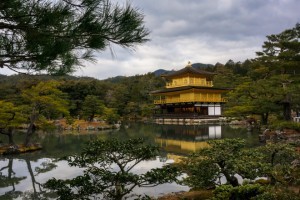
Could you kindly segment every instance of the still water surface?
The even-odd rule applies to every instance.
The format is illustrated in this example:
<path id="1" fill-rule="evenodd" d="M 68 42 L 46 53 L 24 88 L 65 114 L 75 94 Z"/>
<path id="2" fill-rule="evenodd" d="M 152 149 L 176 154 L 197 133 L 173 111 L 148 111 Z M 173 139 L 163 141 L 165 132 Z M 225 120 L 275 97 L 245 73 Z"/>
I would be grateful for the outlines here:
<path id="1" fill-rule="evenodd" d="M 14 156 L 7 157 L 0 157 L 0 199 L 50 199 L 52 194 L 47 194 L 41 185 L 49 179 L 53 177 L 61 179 L 72 178 L 82 174 L 82 169 L 68 166 L 67 162 L 58 160 L 63 156 L 79 153 L 88 140 L 103 139 L 114 137 L 122 140 L 135 137 L 141 137 L 145 138 L 147 142 L 159 145 L 162 149 L 161 156 L 148 161 L 143 162 L 134 168 L 135 173 L 142 173 L 154 167 L 160 167 L 167 163 L 177 161 L 180 157 L 188 154 L 206 146 L 206 141 L 209 140 L 225 138 L 244 138 L 249 146 L 254 146 L 259 145 L 257 133 L 249 132 L 244 128 L 225 125 L 197 125 L 193 126 L 181 125 L 162 125 L 152 124 L 132 123 L 125 127 L 123 125 L 119 130 L 103 131 L 88 131 L 79 133 L 77 132 L 70 132 L 38 133 L 34 140 L 41 143 L 43 147 L 41 151 Z M 138 194 L 145 194 L 156 197 L 166 193 L 182 191 L 186 191 L 190 188 L 173 183 L 158 186 L 154 188 L 139 188 L 134 191 Z M 16 135 L 16 140 L 21 141 L 23 135 Z M 6 137 L 0 136 L 0 141 L 6 141 Z"/>

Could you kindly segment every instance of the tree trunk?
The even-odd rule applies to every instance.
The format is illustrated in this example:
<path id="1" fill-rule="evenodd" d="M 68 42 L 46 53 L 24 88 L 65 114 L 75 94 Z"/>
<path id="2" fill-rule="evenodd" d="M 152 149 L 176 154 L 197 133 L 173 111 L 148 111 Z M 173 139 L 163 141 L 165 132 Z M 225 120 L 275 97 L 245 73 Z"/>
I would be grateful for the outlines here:
<path id="1" fill-rule="evenodd" d="M 290 102 L 284 102 L 283 105 L 283 114 L 284 120 L 289 121 L 291 120 L 291 106 Z"/>
<path id="2" fill-rule="evenodd" d="M 225 172 L 226 173 L 223 173 L 226 178 L 227 182 L 234 187 L 240 186 L 239 185 L 237 178 L 234 176 L 232 176 Z"/>
<path id="3" fill-rule="evenodd" d="M 4 129 L 0 129 L 0 134 L 7 135 L 8 137 L 8 144 L 11 145 L 15 145 L 15 143 L 13 137 L 13 129 L 12 128 L 8 128 L 7 131 L 7 133 Z"/>
<path id="4" fill-rule="evenodd" d="M 9 158 L 8 169 L 8 178 L 11 179 L 13 174 L 15 174 L 13 170 L 13 158 Z"/>
<path id="5" fill-rule="evenodd" d="M 9 145 L 15 145 L 15 143 L 13 139 L 13 134 L 11 133 L 8 134 Z"/>
<path id="6" fill-rule="evenodd" d="M 94 112 L 93 115 L 92 113 L 89 119 L 89 122 L 92 122 L 95 116 Z"/>
<path id="7" fill-rule="evenodd" d="M 221 169 L 222 174 L 224 175 L 228 183 L 234 187 L 239 186 L 239 184 L 237 179 L 234 175 L 230 175 L 226 169 L 225 161 L 222 161 L 218 163 L 218 164 Z"/>
<path id="8" fill-rule="evenodd" d="M 15 145 L 15 143 L 13 137 L 13 129 L 11 128 L 8 129 L 8 133 L 7 136 L 8 134 L 9 145 Z"/>
<path id="9" fill-rule="evenodd" d="M 122 199 L 124 195 L 124 187 L 121 182 L 120 184 L 118 180 L 115 184 L 115 194 L 114 198 L 117 200 L 122 200 Z"/>
<path id="10" fill-rule="evenodd" d="M 262 124 L 262 125 L 266 125 L 268 122 L 268 117 L 269 113 L 263 113 L 265 114 L 261 114 Z"/>
<path id="11" fill-rule="evenodd" d="M 31 122 L 27 130 L 26 135 L 25 141 L 24 144 L 25 146 L 29 146 L 30 144 L 31 138 L 34 132 L 35 132 L 35 128 L 36 129 L 34 124 L 32 123 Z"/>
<path id="12" fill-rule="evenodd" d="M 8 167 L 9 165 L 8 172 L 8 177 L 10 181 L 12 179 L 12 175 L 16 173 L 13 171 L 13 158 L 10 158 L 9 161 Z M 11 190 L 14 191 L 15 191 L 15 182 L 13 181 L 11 181 L 13 189 Z"/>
<path id="13" fill-rule="evenodd" d="M 25 159 L 27 165 L 28 171 L 31 177 L 31 180 L 33 188 L 33 194 L 36 199 L 37 199 L 38 196 L 37 191 L 35 185 L 36 181 L 35 178 L 31 165 L 30 161 L 27 159 Z"/>

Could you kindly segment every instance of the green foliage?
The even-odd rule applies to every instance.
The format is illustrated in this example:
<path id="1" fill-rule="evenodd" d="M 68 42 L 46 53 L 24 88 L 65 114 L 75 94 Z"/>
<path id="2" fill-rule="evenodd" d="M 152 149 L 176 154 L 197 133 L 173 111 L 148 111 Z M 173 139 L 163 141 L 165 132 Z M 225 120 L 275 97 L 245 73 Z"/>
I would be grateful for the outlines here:
<path id="1" fill-rule="evenodd" d="M 15 128 L 20 125 L 20 124 L 25 122 L 26 118 L 25 117 L 22 113 L 21 111 L 21 107 L 18 107 L 13 104 L 14 103 L 4 101 L 0 101 L 0 129 L 3 129 L 11 127 L 11 128 Z"/>
<path id="2" fill-rule="evenodd" d="M 50 121 L 44 116 L 39 116 L 39 118 L 36 122 L 36 124 L 38 128 L 39 129 L 45 131 L 51 131 L 49 132 L 56 130 L 57 128 L 53 122 L 54 121 Z"/>
<path id="3" fill-rule="evenodd" d="M 0 69 L 5 67 L 14 71 L 37 72 L 45 72 L 58 75 L 69 73 L 74 71 L 75 67 L 81 65 L 81 60 L 93 60 L 93 51 L 104 51 L 111 43 L 119 45 L 123 47 L 133 47 L 137 44 L 146 42 L 149 31 L 144 27 L 143 16 L 139 11 L 128 4 L 123 7 L 118 5 L 113 5 L 110 1 L 102 0 L 69 0 L 47 1 L 48 0 L 34 1 L 11 0 L 9 1 L 1 1 L 0 6 L 0 16 L 2 20 L 0 28 L 0 44 L 1 50 Z"/>
<path id="4" fill-rule="evenodd" d="M 244 180 L 246 178 L 252 180 L 258 177 L 266 177 L 272 185 L 279 184 L 286 185 L 290 185 L 299 183 L 300 177 L 298 164 L 292 164 L 300 159 L 300 155 L 296 151 L 294 147 L 286 144 L 270 144 L 260 147 L 247 149 L 243 140 L 237 139 L 226 139 L 224 140 L 209 141 L 210 147 L 202 149 L 197 153 L 190 156 L 182 161 L 181 167 L 188 175 L 188 177 L 184 179 L 184 183 L 193 188 L 200 188 L 213 187 L 221 183 L 217 180 L 221 177 L 226 177 L 227 183 L 233 186 L 238 186 L 237 180 L 235 177 L 236 174 L 240 175 Z"/>
<path id="5" fill-rule="evenodd" d="M 213 187 L 217 184 L 222 184 L 218 180 L 224 175 L 228 183 L 234 185 L 234 186 L 238 185 L 237 179 L 234 175 L 236 175 L 235 162 L 239 157 L 239 153 L 245 146 L 245 141 L 240 139 L 226 139 L 222 140 L 214 140 L 208 141 L 210 147 L 202 149 L 198 152 L 194 154 L 183 160 L 181 164 L 182 170 L 188 174 L 188 177 L 183 182 L 193 188 L 198 188 Z"/>
<path id="6" fill-rule="evenodd" d="M 298 69 L 300 58 L 299 60 L 300 42 L 299 40 L 300 36 L 300 24 L 298 23 L 292 28 L 288 29 L 284 31 L 279 34 L 274 34 L 267 36 L 267 41 L 265 41 L 263 47 L 263 51 L 257 53 L 259 59 L 271 67 L 278 73 L 290 73 L 290 72 L 294 73 L 299 72 L 299 67 Z"/>
<path id="7" fill-rule="evenodd" d="M 300 131 L 300 124 L 295 122 L 285 121 L 275 121 L 277 122 L 273 122 L 270 127 L 270 128 L 279 130 L 286 129 L 291 129 L 295 130 Z"/>
<path id="8" fill-rule="evenodd" d="M 14 144 L 13 135 L 14 129 L 15 129 L 19 126 L 26 121 L 26 115 L 23 114 L 22 111 L 21 107 L 18 107 L 13 104 L 13 103 L 0 100 L 0 134 L 7 135 L 8 137 L 8 143 L 12 145 Z"/>
<path id="9" fill-rule="evenodd" d="M 140 106 L 141 112 L 142 113 L 140 113 L 142 117 L 147 117 L 152 116 L 153 112 L 154 107 L 155 108 L 154 104 L 143 104 Z"/>
<path id="10" fill-rule="evenodd" d="M 156 77 L 153 73 L 149 73 L 144 75 L 138 75 L 130 77 L 125 77 L 121 78 L 116 82 L 111 80 L 115 85 L 111 89 L 107 91 L 107 94 L 105 99 L 107 103 L 107 107 L 116 108 L 119 115 L 127 117 L 138 117 L 146 114 L 149 116 L 150 112 L 147 112 L 145 105 L 153 104 L 152 100 L 149 94 L 151 91 L 156 90 L 164 86 L 164 80 L 160 77 Z"/>
<path id="11" fill-rule="evenodd" d="M 105 108 L 104 111 L 104 117 L 107 123 L 112 124 L 117 123 L 115 122 L 119 121 L 120 117 L 117 113 L 115 109 L 109 108 Z"/>
<path id="12" fill-rule="evenodd" d="M 103 114 L 104 110 L 105 107 L 103 103 L 97 96 L 91 95 L 87 95 L 85 98 L 85 99 L 82 106 L 82 113 L 85 118 L 89 121 L 91 121 L 94 119 L 95 115 L 99 115 Z"/>
<path id="13" fill-rule="evenodd" d="M 213 83 L 214 82 L 214 87 L 229 88 L 234 88 L 238 85 L 243 82 L 243 79 L 247 74 L 251 67 L 252 63 L 250 60 L 246 60 L 246 61 L 242 63 L 240 62 L 235 63 L 234 61 L 230 60 L 224 65 L 217 63 L 214 67 L 214 72 L 218 74 L 214 77 Z"/>
<path id="14" fill-rule="evenodd" d="M 273 185 L 279 183 L 285 185 L 291 185 L 299 183 L 300 179 L 299 169 L 300 167 L 299 165 L 292 164 L 300 159 L 300 154 L 296 152 L 295 148 L 291 145 L 285 144 L 275 143 L 277 144 L 268 144 L 264 146 L 256 148 L 257 152 L 263 155 L 261 159 L 259 160 L 257 169 L 259 169 L 259 175 L 267 177 Z"/>
<path id="15" fill-rule="evenodd" d="M 51 179 L 46 182 L 45 187 L 56 191 L 60 199 L 87 199 L 95 197 L 99 195 L 106 199 L 121 199 L 132 192 L 133 188 L 138 187 L 150 187 L 169 182 L 176 181 L 176 178 L 179 174 L 176 168 L 169 166 L 153 169 L 143 174 L 135 174 L 130 171 L 141 162 L 152 158 L 158 155 L 159 151 L 158 147 L 150 145 L 144 143 L 143 139 L 131 139 L 124 141 L 120 141 L 115 139 L 111 139 L 106 141 L 98 140 L 90 142 L 80 155 L 72 156 L 67 158 L 70 166 L 76 166 L 85 168 L 83 175 L 69 180 L 63 180 Z"/>
<path id="16" fill-rule="evenodd" d="M 68 116 L 68 106 L 67 102 L 65 98 L 65 94 L 58 89 L 59 83 L 55 81 L 49 81 L 47 82 L 41 82 L 37 85 L 32 87 L 33 88 L 27 89 L 22 91 L 22 97 L 24 100 L 24 110 L 28 115 L 31 121 L 35 121 L 33 123 L 39 120 L 43 121 L 43 117 L 50 119 L 56 118 L 63 115 Z"/>
<path id="17" fill-rule="evenodd" d="M 261 194 L 257 195 L 258 196 L 251 198 L 254 200 L 300 200 L 300 195 L 291 190 L 283 188 L 267 188 L 265 192 Z"/>
<path id="18" fill-rule="evenodd" d="M 252 149 L 243 149 L 237 156 L 237 158 L 234 162 L 234 166 L 235 172 L 243 178 L 247 178 L 253 180 L 258 177 L 264 177 L 268 179 L 268 183 L 273 185 L 277 184 L 288 185 L 297 184 L 300 179 L 300 175 L 296 174 L 299 172 L 299 166 L 292 164 L 298 159 L 300 159 L 300 155 L 296 151 L 296 150 L 293 146 L 285 144 L 275 143 L 277 144 L 270 144 Z"/>
<path id="19" fill-rule="evenodd" d="M 83 103 L 88 95 L 97 96 L 102 102 L 106 108 L 114 109 L 115 119 L 109 121 L 115 121 L 121 116 L 125 118 L 134 117 L 138 118 L 151 116 L 153 104 L 150 94 L 149 96 L 150 91 L 156 90 L 164 86 L 164 82 L 161 77 L 157 77 L 151 73 L 143 75 L 138 75 L 130 77 L 120 77 L 117 81 L 113 79 L 102 80 L 98 80 L 91 78 L 86 78 L 80 77 L 80 78 L 69 76 L 50 76 L 42 75 L 38 76 L 20 75 L 9 76 L 0 80 L 0 93 L 3 94 L 0 98 L 4 100 L 13 102 L 16 104 L 20 105 L 24 104 L 23 100 L 20 96 L 20 93 L 24 90 L 29 89 L 37 85 L 38 83 L 53 80 L 59 81 L 58 89 L 63 92 L 68 100 L 68 107 L 70 114 L 73 118 L 78 118 L 78 116 L 82 116 Z"/>
<path id="20" fill-rule="evenodd" d="M 214 197 L 211 199 L 216 200 L 221 200 L 230 199 L 231 195 L 231 193 L 234 187 L 231 185 L 230 185 L 224 184 L 226 185 L 222 185 L 218 187 L 214 190 Z"/>
<path id="21" fill-rule="evenodd" d="M 74 80 L 72 80 L 76 77 L 72 77 L 72 79 L 70 80 L 64 80 L 60 86 L 60 90 L 67 94 L 68 94 L 68 98 L 70 102 L 70 114 L 75 117 L 76 117 L 81 114 L 83 103 L 86 97 L 89 95 L 97 96 L 99 100 L 100 99 L 104 101 L 106 93 L 112 86 L 102 81 L 100 81 L 90 78 L 78 78 Z"/>
<path id="22" fill-rule="evenodd" d="M 218 187 L 214 190 L 214 198 L 213 196 L 212 200 L 223 200 L 227 199 L 234 200 L 248 200 L 252 199 L 257 196 L 264 193 L 265 189 L 264 187 L 258 184 L 245 184 L 247 185 L 243 185 L 236 187 L 234 187 L 230 185 L 222 185 Z"/>
<path id="23" fill-rule="evenodd" d="M 23 113 L 27 116 L 29 125 L 27 129 L 25 141 L 24 143 L 26 146 L 29 145 L 31 137 L 37 127 L 39 126 L 42 128 L 49 127 L 49 120 L 54 119 L 61 117 L 67 116 L 69 115 L 68 108 L 68 103 L 65 98 L 65 94 L 58 89 L 59 83 L 55 81 L 49 81 L 47 82 L 41 82 L 35 86 L 28 89 L 23 90 L 21 96 L 23 100 L 22 109 Z"/>
<path id="24" fill-rule="evenodd" d="M 282 105 L 280 105 L 280 101 L 281 103 L 289 91 L 284 89 L 282 86 L 282 82 L 288 81 L 289 77 L 288 75 L 280 75 L 276 76 L 274 75 L 268 79 L 250 80 L 249 78 L 235 88 L 235 90 L 230 93 L 228 98 L 229 102 L 227 106 L 229 107 L 225 113 L 232 116 L 237 115 L 245 116 L 254 114 L 262 116 L 262 123 L 265 124 L 268 122 L 268 115 L 273 114 L 279 113 L 282 109 Z"/>
<path id="25" fill-rule="evenodd" d="M 231 72 L 228 73 L 220 74 L 221 78 L 227 80 L 228 84 L 232 80 L 232 86 L 235 88 L 228 96 L 229 103 L 227 105 L 227 111 L 224 113 L 230 116 L 235 116 L 260 115 L 262 120 L 260 121 L 264 124 L 267 124 L 269 115 L 276 115 L 279 119 L 290 120 L 291 118 L 291 108 L 299 112 L 300 106 L 299 95 L 299 78 L 298 74 L 300 73 L 299 66 L 299 62 L 300 44 L 299 40 L 300 36 L 300 25 L 296 24 L 294 28 L 286 30 L 279 34 L 267 36 L 267 41 L 264 43 L 262 52 L 257 52 L 257 58 L 251 61 L 244 62 L 241 66 L 245 65 L 247 70 L 243 73 L 238 73 L 244 77 L 238 79 L 236 75 L 233 73 L 235 64 L 233 61 L 226 63 L 225 68 Z"/>

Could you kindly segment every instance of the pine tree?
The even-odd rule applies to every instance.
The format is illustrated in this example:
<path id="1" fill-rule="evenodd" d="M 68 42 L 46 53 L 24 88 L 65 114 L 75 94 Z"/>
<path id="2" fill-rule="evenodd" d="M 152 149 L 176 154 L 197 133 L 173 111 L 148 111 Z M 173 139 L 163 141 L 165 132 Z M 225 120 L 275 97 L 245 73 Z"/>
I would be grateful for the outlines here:
<path id="1" fill-rule="evenodd" d="M 126 48 L 131 48 L 138 44 L 146 42 L 149 31 L 144 27 L 143 16 L 138 10 L 129 5 L 122 7 L 119 5 L 114 5 L 108 0 L 59 0 L 55 1 L 47 0 L 2 0 L 0 3 L 0 68 L 7 68 L 17 72 L 24 72 L 28 73 L 41 72 L 45 72 L 51 74 L 66 74 L 74 71 L 77 67 L 82 66 L 82 60 L 93 60 L 95 51 L 103 51 L 112 44 L 116 44 Z"/>

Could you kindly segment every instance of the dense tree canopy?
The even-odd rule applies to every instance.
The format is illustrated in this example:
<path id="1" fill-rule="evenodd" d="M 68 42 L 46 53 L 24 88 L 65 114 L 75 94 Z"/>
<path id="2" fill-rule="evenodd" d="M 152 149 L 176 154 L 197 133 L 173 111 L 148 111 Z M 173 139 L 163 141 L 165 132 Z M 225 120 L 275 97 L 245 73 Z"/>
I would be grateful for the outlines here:
<path id="1" fill-rule="evenodd" d="M 188 177 L 183 181 L 188 185 L 192 187 L 197 188 L 213 187 L 216 185 L 221 185 L 220 180 L 222 176 L 225 176 L 227 182 L 232 185 L 235 186 L 239 185 L 237 178 L 235 177 L 236 171 L 234 163 L 239 156 L 239 152 L 245 147 L 245 143 L 243 140 L 235 139 L 227 139 L 223 140 L 215 140 L 209 141 L 210 147 L 202 149 L 197 153 L 193 154 L 189 157 L 183 160 L 182 166 L 184 171 L 188 173 Z"/>
<path id="2" fill-rule="evenodd" d="M 300 51 L 300 25 L 296 24 L 294 28 L 288 29 L 279 34 L 267 36 L 267 40 L 262 47 L 264 49 L 260 52 L 257 52 L 257 58 L 243 63 L 241 69 L 246 70 L 233 73 L 236 65 L 232 62 L 226 62 L 227 70 L 232 69 L 226 75 L 220 74 L 221 80 L 217 84 L 223 83 L 226 84 L 231 82 L 234 89 L 229 95 L 227 107 L 227 113 L 231 116 L 237 116 L 260 115 L 263 124 L 267 124 L 269 115 L 276 116 L 278 119 L 291 120 L 291 109 L 299 113 L 300 97 L 299 88 L 300 90 L 300 81 L 299 77 L 300 71 L 300 59 L 299 55 Z"/>
<path id="3" fill-rule="evenodd" d="M 262 51 L 257 53 L 258 58 L 262 63 L 271 68 L 272 71 L 276 71 L 276 73 L 289 74 L 299 74 L 300 70 L 299 66 L 300 58 L 299 51 L 300 53 L 300 25 L 298 22 L 295 27 L 285 30 L 278 34 L 267 35 L 267 41 L 264 42 Z"/>
<path id="4" fill-rule="evenodd" d="M 148 30 L 143 26 L 143 15 L 136 9 L 127 4 L 126 6 L 113 5 L 109 0 L 59 0 L 55 1 L 45 0 L 38 1 L 22 0 L 5 0 L 0 2 L 0 68 L 8 68 L 14 71 L 23 72 L 46 72 L 50 74 L 65 74 L 73 71 L 75 67 L 80 65 L 82 59 L 87 60 L 92 60 L 94 51 L 102 51 L 112 44 L 116 44 L 125 47 L 133 47 L 136 45 L 147 41 Z"/>
<path id="5" fill-rule="evenodd" d="M 104 110 L 104 105 L 102 101 L 96 96 L 91 95 L 87 95 L 84 100 L 82 109 L 83 115 L 88 121 L 92 121 L 94 118 L 96 114 L 103 114 Z"/>
<path id="6" fill-rule="evenodd" d="M 284 97 L 287 91 L 280 87 L 281 82 L 288 77 L 281 75 L 279 76 L 272 76 L 272 78 L 266 79 L 260 79 L 255 81 L 248 78 L 245 78 L 243 82 L 238 85 L 229 95 L 227 107 L 228 108 L 225 113 L 230 116 L 234 116 L 239 115 L 245 117 L 249 115 L 257 115 L 261 116 L 261 120 L 262 124 L 268 124 L 268 119 L 271 114 L 276 114 L 281 112 L 281 108 L 279 104 Z"/>
<path id="7" fill-rule="evenodd" d="M 285 120 L 291 120 L 291 109 L 298 107 L 300 102 L 298 98 L 299 85 L 300 81 L 299 77 L 300 71 L 300 31 L 300 24 L 296 24 L 295 27 L 286 30 L 280 33 L 267 36 L 268 40 L 264 43 L 262 52 L 257 52 L 258 57 L 256 60 L 259 64 L 268 68 L 267 73 L 265 75 L 266 78 L 272 78 L 272 76 L 280 74 L 281 75 L 285 74 L 289 76 L 288 79 L 283 80 L 280 84 L 276 84 L 278 89 L 283 88 L 284 94 L 281 99 L 278 103 L 282 108 L 282 115 Z"/>
<path id="8" fill-rule="evenodd" d="M 8 142 L 10 145 L 14 145 L 13 134 L 14 131 L 16 127 L 21 126 L 19 125 L 26 122 L 26 117 L 22 112 L 22 108 L 20 107 L 15 106 L 13 103 L 4 101 L 0 101 L 0 134 L 7 135 L 8 137 Z"/>
<path id="9" fill-rule="evenodd" d="M 48 120 L 55 119 L 60 118 L 58 117 L 68 116 L 69 112 L 68 113 L 68 108 L 64 93 L 60 91 L 57 87 L 58 87 L 59 83 L 55 81 L 50 81 L 46 82 L 41 82 L 35 86 L 31 88 L 22 91 L 21 95 L 24 101 L 23 107 L 23 111 L 27 117 L 29 126 L 28 125 L 25 142 L 25 146 L 29 144 L 31 136 L 36 128 L 38 123 L 41 127 L 42 126 L 49 123 Z"/>
<path id="10" fill-rule="evenodd" d="M 149 94 L 151 91 L 156 90 L 164 86 L 164 82 L 162 78 L 152 73 L 148 73 L 144 75 L 138 75 L 130 77 L 121 77 L 104 80 L 98 80 L 86 77 L 60 76 L 52 76 L 42 75 L 38 76 L 18 75 L 0 77 L 0 91 L 2 95 L 0 98 L 2 100 L 9 101 L 19 105 L 23 104 L 24 102 L 20 96 L 23 90 L 29 89 L 43 81 L 55 80 L 59 82 L 58 89 L 65 93 L 68 101 L 68 108 L 71 116 L 75 118 L 85 118 L 83 110 L 93 106 L 91 104 L 87 104 L 83 109 L 85 100 L 88 95 L 96 96 L 98 100 L 102 102 L 106 108 L 104 112 L 105 117 L 111 119 L 110 121 L 117 121 L 118 116 L 126 117 L 130 117 L 134 116 L 138 117 L 143 116 L 150 116 L 152 113 L 152 108 L 153 106 L 151 97 Z"/>

